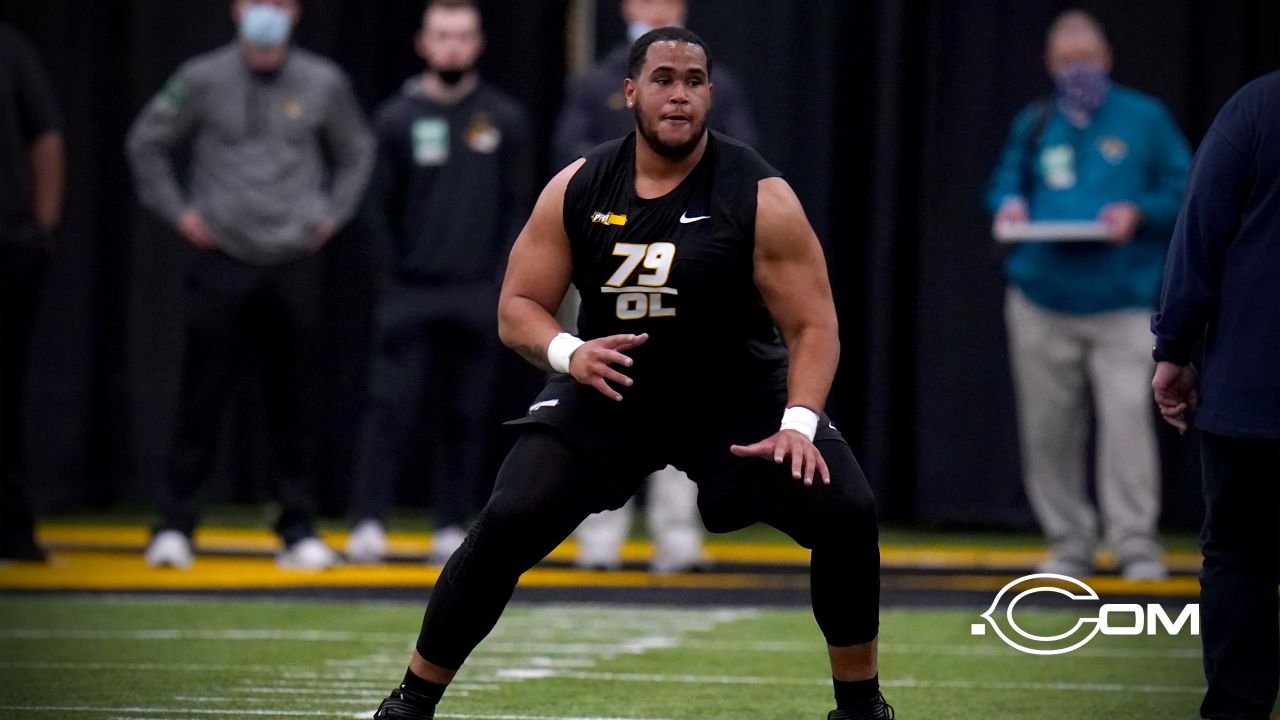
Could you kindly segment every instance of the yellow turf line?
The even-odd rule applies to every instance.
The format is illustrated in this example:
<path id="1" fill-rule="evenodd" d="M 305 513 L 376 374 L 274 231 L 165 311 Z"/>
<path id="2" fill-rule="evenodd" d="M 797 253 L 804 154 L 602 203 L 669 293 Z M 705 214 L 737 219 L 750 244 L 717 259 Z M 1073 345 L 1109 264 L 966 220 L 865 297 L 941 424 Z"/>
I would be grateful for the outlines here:
<path id="1" fill-rule="evenodd" d="M 404 563 L 369 566 L 348 565 L 317 572 L 281 570 L 271 558 L 210 556 L 198 557 L 190 571 L 148 568 L 140 556 L 111 552 L 54 551 L 50 564 L 18 563 L 0 564 L 0 589 L 45 590 L 148 590 L 249 589 L 324 587 L 429 587 L 439 578 L 440 566 Z M 656 575 L 641 571 L 600 572 L 536 568 L 522 576 L 521 587 L 585 587 L 739 589 L 806 589 L 809 578 L 799 575 L 700 574 Z"/>
<path id="2" fill-rule="evenodd" d="M 1013 570 L 1032 567 L 1045 557 L 1045 550 L 1032 547 L 1011 548 L 935 545 L 905 546 L 881 545 L 881 557 L 883 566 L 897 568 L 926 567 Z M 46 546 L 57 549 L 140 549 L 146 545 L 149 530 L 140 526 L 113 526 L 47 523 L 40 526 L 38 536 Z M 808 562 L 808 551 L 793 545 L 716 543 L 706 544 L 706 551 L 713 561 L 744 564 L 802 565 Z M 199 529 L 195 539 L 198 547 L 207 551 L 271 553 L 279 550 L 279 541 L 272 533 L 261 529 L 211 527 Z M 430 536 L 424 533 L 390 533 L 389 549 L 392 556 L 423 557 L 429 549 Z M 1168 553 L 1165 560 L 1173 570 L 1192 572 L 1200 568 L 1200 555 L 1185 553 Z M 652 544 L 647 542 L 627 542 L 622 551 L 623 561 L 646 562 L 653 554 Z M 576 543 L 568 540 L 549 555 L 552 560 L 572 561 L 576 553 Z M 323 538 L 338 549 L 346 543 L 347 532 L 321 532 Z M 1114 558 L 1108 553 L 1099 553 L 1098 563 L 1101 568 L 1114 567 Z"/>
<path id="3" fill-rule="evenodd" d="M 113 552 L 55 551 L 49 564 L 0 563 L 0 590 L 29 590 L 154 591 L 369 587 L 430 587 L 438 578 L 440 567 L 414 563 L 403 563 L 372 566 L 343 566 L 320 572 L 287 571 L 279 569 L 271 558 L 210 556 L 200 557 L 190 571 L 146 567 L 140 556 Z M 528 588 L 739 589 L 805 590 L 809 582 L 806 575 L 753 575 L 744 573 L 656 575 L 641 571 L 595 572 L 560 569 L 536 568 L 523 575 L 520 585 Z M 892 575 L 882 578 L 883 588 L 898 591 L 965 591 L 996 592 L 1011 578 L 976 575 Z M 1179 577 L 1157 582 L 1129 583 L 1117 577 L 1095 577 L 1087 580 L 1100 593 L 1194 597 L 1199 591 L 1195 578 Z"/>

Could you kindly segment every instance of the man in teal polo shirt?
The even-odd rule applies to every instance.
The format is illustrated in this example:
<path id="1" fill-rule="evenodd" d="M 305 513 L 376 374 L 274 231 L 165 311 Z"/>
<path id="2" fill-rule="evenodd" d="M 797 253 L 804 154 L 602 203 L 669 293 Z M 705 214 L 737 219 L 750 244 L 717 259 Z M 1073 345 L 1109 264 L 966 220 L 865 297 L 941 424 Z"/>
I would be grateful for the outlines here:
<path id="1" fill-rule="evenodd" d="M 1092 242 L 1037 242 L 1015 245 L 1004 264 L 1008 283 L 1006 314 L 1018 405 L 1024 477 L 1029 498 L 1052 551 L 1039 570 L 1081 577 L 1092 573 L 1098 521 L 1086 489 L 1087 392 L 1092 392 L 1097 422 L 1097 484 L 1106 540 L 1129 580 L 1156 579 L 1166 576 L 1157 531 L 1160 492 L 1154 425 L 1148 386 L 1153 366 L 1148 321 L 1158 290 L 1167 243 L 1179 207 L 1189 163 L 1188 145 L 1161 102 L 1110 82 L 1111 52 L 1101 26 L 1085 12 L 1071 11 L 1059 16 L 1048 32 L 1046 62 L 1056 87 L 1052 100 L 1033 103 L 1016 117 L 987 194 L 997 224 L 1030 221 L 1099 221 L 1106 229 L 1106 239 Z"/>

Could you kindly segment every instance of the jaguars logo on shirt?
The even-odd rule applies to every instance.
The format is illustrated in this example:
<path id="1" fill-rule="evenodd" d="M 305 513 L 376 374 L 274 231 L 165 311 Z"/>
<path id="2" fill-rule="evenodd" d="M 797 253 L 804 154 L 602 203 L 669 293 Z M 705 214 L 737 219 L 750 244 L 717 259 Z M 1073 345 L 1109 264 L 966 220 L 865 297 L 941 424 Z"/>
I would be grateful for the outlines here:
<path id="1" fill-rule="evenodd" d="M 491 121 L 487 113 L 480 112 L 473 117 L 465 135 L 466 142 L 473 151 L 483 154 L 491 154 L 499 148 L 502 138 L 501 132 Z"/>
<path id="2" fill-rule="evenodd" d="M 1097 145 L 1099 152 L 1107 162 L 1114 166 L 1118 165 L 1124 160 L 1128 153 L 1130 147 L 1122 138 L 1111 136 L 1098 139 Z"/>

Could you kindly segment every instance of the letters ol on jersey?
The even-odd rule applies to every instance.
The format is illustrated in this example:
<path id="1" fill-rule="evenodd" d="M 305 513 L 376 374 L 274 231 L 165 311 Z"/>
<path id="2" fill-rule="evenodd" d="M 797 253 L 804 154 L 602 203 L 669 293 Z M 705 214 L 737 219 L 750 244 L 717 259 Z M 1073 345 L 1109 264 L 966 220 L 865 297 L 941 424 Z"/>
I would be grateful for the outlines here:
<path id="1" fill-rule="evenodd" d="M 622 263 L 601 289 L 602 293 L 617 294 L 616 314 L 619 319 L 628 320 L 650 317 L 674 317 L 677 309 L 663 306 L 663 295 L 678 295 L 677 289 L 666 287 L 676 252 L 675 244 L 668 242 L 641 244 L 617 242 L 612 255 L 624 257 Z M 652 271 L 635 276 L 635 285 L 627 286 L 627 281 L 641 268 Z"/>

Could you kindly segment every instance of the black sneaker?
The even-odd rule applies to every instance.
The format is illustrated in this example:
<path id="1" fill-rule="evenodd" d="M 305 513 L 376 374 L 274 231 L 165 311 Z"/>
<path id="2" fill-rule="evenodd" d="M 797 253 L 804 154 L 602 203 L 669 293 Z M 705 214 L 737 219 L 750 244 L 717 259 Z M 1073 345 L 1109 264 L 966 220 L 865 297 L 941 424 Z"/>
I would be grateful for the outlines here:
<path id="1" fill-rule="evenodd" d="M 20 537 L 0 539 L 0 560 L 8 560 L 41 563 L 47 562 L 47 556 L 44 550 L 29 536 L 25 537 Z"/>
<path id="2" fill-rule="evenodd" d="M 882 695 L 877 694 L 877 696 L 866 701 L 853 708 L 837 709 L 830 712 L 827 720 L 894 720 L 895 715 L 893 707 L 886 703 Z"/>
<path id="3" fill-rule="evenodd" d="M 435 705 L 428 699 L 418 694 L 403 688 L 396 688 L 380 705 L 373 715 L 373 720 L 433 720 L 434 716 Z"/>

